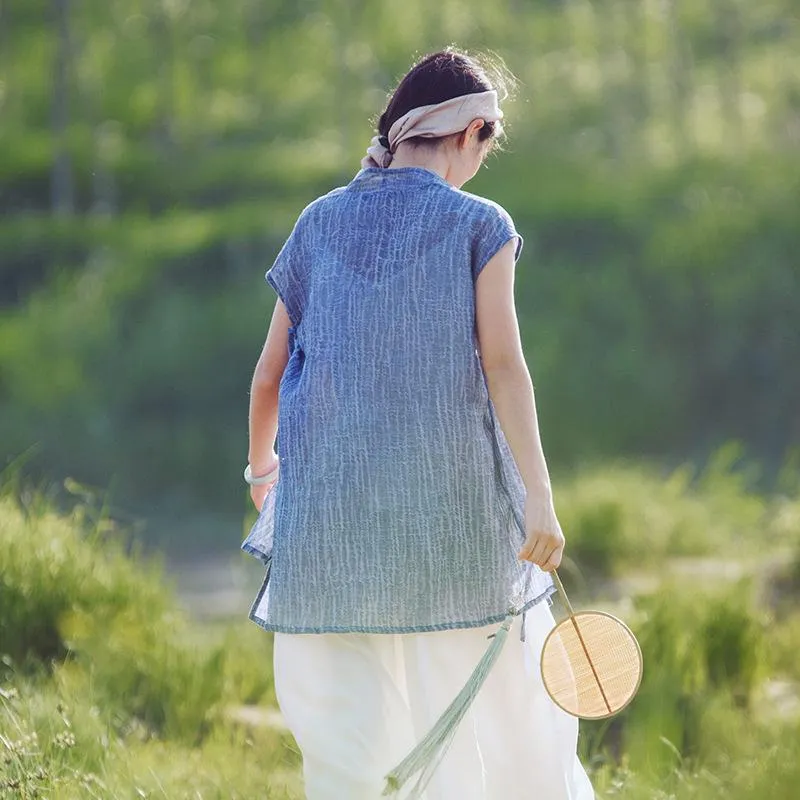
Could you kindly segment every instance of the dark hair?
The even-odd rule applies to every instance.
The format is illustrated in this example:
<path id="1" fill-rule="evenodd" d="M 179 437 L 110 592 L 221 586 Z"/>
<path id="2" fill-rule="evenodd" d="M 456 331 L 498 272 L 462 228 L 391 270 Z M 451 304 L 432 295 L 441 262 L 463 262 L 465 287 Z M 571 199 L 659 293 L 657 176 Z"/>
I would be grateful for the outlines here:
<path id="1" fill-rule="evenodd" d="M 498 57 L 480 53 L 468 53 L 449 47 L 443 50 L 426 56 L 419 60 L 402 79 L 390 97 L 386 109 L 379 118 L 377 129 L 380 137 L 386 137 L 393 123 L 412 109 L 422 106 L 436 104 L 467 94 L 479 93 L 495 89 L 498 93 L 498 100 L 504 100 L 509 94 L 516 80 Z M 502 123 L 487 121 L 479 131 L 479 140 L 493 139 L 495 144 L 503 132 Z M 415 144 L 434 144 L 440 142 L 440 138 L 413 137 L 405 141 Z"/>

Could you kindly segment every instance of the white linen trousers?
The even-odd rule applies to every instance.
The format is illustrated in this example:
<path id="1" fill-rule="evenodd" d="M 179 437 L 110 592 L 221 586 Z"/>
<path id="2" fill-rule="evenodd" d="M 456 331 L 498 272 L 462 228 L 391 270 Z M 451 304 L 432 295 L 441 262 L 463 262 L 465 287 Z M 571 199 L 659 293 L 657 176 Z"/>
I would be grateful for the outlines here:
<path id="1" fill-rule="evenodd" d="M 487 637 L 499 628 L 495 626 L 414 634 L 274 634 L 274 662 L 276 693 L 284 718 L 302 753 L 306 800 L 380 800 L 387 774 L 426 733 L 464 685 L 489 644 Z M 525 614 L 525 642 L 520 641 L 522 617 L 516 618 L 505 647 L 427 788 L 425 800 L 594 800 L 594 791 L 576 752 L 579 721 L 559 709 L 544 691 L 539 664 L 544 638 L 556 624 L 547 601 L 539 602 Z"/>

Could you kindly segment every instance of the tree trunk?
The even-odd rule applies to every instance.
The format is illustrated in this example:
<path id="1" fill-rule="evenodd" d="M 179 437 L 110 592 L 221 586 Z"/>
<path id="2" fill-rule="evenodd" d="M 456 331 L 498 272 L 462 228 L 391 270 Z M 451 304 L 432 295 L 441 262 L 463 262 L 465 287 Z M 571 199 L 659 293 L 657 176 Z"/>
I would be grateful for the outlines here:
<path id="1" fill-rule="evenodd" d="M 53 0 L 57 41 L 54 67 L 52 105 L 52 127 L 54 146 L 54 156 L 51 175 L 51 209 L 55 215 L 68 216 L 74 213 L 74 185 L 72 164 L 67 139 L 69 120 L 71 82 L 71 51 L 69 18 L 70 12 L 70 0 Z"/>
<path id="2" fill-rule="evenodd" d="M 648 56 L 648 23 L 646 3 L 642 0 L 624 4 L 626 17 L 627 45 L 634 71 L 632 79 L 632 89 L 634 97 L 634 106 L 638 126 L 645 122 L 650 116 L 650 64 Z"/>
<path id="3" fill-rule="evenodd" d="M 680 26 L 679 0 L 667 0 L 666 4 L 669 21 L 669 31 L 672 56 L 672 79 L 671 83 L 673 107 L 672 109 L 676 154 L 679 159 L 685 158 L 693 142 L 689 104 L 692 96 L 692 54 L 690 44 Z"/>
<path id="4" fill-rule="evenodd" d="M 11 39 L 10 30 L 10 18 L 9 0 L 0 0 L 0 57 L 0 77 L 5 83 L 5 90 L 2 107 L 3 117 L 7 120 L 9 116 L 11 93 L 13 89 L 13 80 L 12 71 L 13 59 L 10 50 Z"/>
<path id="5" fill-rule="evenodd" d="M 158 77 L 158 117 L 156 121 L 155 137 L 157 144 L 165 155 L 169 154 L 174 143 L 175 79 L 175 48 L 173 22 L 164 6 L 154 10 L 151 19 L 151 39 L 155 46 L 154 58 Z"/>
<path id="6" fill-rule="evenodd" d="M 736 3 L 729 0 L 714 0 L 715 20 L 720 37 L 720 51 L 718 55 L 719 75 L 718 82 L 725 128 L 725 138 L 730 137 L 735 149 L 739 150 L 743 141 L 743 125 L 740 101 L 741 89 L 741 70 L 739 60 L 739 44 L 741 36 L 740 31 L 739 10 Z"/>

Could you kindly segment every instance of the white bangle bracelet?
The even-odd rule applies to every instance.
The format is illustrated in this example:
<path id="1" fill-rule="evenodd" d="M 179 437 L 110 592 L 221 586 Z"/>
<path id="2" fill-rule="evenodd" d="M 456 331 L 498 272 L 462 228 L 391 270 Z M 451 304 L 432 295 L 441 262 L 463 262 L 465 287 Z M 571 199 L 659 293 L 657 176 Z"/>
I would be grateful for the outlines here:
<path id="1" fill-rule="evenodd" d="M 244 471 L 244 481 L 250 485 L 258 486 L 273 483 L 278 478 L 279 467 L 264 475 L 258 476 L 253 476 L 251 467 L 248 463 Z"/>

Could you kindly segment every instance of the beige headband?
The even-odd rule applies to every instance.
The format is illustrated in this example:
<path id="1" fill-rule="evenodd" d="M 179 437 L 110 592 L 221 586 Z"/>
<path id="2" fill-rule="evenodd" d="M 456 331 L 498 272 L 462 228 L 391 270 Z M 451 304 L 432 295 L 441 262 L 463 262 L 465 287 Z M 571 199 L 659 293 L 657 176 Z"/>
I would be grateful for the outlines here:
<path id="1" fill-rule="evenodd" d="M 389 147 L 384 147 L 379 136 L 374 136 L 361 163 L 362 168 L 375 167 L 385 168 L 390 165 L 397 147 L 404 140 L 418 136 L 435 138 L 464 131 L 474 119 L 482 119 L 490 123 L 503 119 L 503 113 L 499 108 L 496 90 L 490 90 L 485 92 L 462 95 L 440 103 L 415 108 L 397 120 L 391 127 L 387 136 Z"/>

